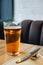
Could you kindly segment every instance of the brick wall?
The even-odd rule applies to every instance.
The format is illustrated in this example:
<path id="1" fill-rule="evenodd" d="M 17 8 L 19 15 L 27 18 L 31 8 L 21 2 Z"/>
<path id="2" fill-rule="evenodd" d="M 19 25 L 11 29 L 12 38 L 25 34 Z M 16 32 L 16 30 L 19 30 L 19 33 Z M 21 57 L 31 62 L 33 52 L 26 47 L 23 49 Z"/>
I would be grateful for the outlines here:
<path id="1" fill-rule="evenodd" d="M 19 22 L 20 21 L 24 20 L 25 19 L 30 19 L 39 20 L 43 20 L 43 0 L 14 0 L 14 20 Z"/>

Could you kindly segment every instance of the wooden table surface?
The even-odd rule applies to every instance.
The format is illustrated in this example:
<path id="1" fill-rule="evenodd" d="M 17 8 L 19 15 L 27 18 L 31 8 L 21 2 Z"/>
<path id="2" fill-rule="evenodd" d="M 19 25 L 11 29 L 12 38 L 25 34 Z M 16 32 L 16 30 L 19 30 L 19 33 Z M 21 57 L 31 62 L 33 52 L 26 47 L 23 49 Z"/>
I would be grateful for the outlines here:
<path id="1" fill-rule="evenodd" d="M 27 44 L 23 43 L 21 43 L 20 52 L 21 53 L 17 56 L 14 56 L 8 55 L 6 51 L 5 50 L 5 40 L 0 40 L 0 65 L 3 65 L 3 63 L 7 62 L 12 59 L 19 57 L 19 58 L 24 56 L 28 51 L 28 50 L 34 46 L 34 45 Z M 19 65 L 43 65 L 43 58 L 39 57 L 35 60 L 29 59 Z M 16 64 L 15 63 L 14 61 L 14 64 L 15 65 L 18 65 Z M 6 64 L 5 63 L 5 65 L 6 65 Z M 12 65 L 13 65 L 13 64 L 12 63 Z"/>

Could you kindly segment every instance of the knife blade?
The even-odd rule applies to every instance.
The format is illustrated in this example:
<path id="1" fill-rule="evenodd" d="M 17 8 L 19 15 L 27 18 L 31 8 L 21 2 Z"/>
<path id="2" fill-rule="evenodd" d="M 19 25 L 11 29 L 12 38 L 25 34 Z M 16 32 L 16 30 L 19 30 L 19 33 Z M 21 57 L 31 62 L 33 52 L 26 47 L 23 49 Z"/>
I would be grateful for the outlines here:
<path id="1" fill-rule="evenodd" d="M 38 46 L 31 48 L 27 54 L 23 57 L 22 58 L 17 60 L 16 63 L 20 63 L 30 58 L 40 50 L 40 47 Z"/>

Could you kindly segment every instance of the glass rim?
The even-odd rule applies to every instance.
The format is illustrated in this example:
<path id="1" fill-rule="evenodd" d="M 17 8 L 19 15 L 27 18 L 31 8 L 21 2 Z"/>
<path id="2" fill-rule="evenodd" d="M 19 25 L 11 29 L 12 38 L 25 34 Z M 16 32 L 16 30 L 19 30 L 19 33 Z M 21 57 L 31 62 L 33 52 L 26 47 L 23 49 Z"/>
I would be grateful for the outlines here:
<path id="1" fill-rule="evenodd" d="M 21 26 L 4 26 L 4 29 L 21 29 Z"/>

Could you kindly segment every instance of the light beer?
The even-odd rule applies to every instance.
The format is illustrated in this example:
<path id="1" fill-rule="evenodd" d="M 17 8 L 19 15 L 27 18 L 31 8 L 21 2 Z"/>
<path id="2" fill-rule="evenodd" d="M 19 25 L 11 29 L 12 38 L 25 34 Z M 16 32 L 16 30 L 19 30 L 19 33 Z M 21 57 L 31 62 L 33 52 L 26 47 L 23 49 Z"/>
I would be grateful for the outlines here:
<path id="1" fill-rule="evenodd" d="M 7 52 L 12 53 L 16 53 L 20 51 L 20 40 L 21 28 L 20 26 L 8 26 L 10 27 L 5 27 L 4 30 L 6 42 L 6 46 Z"/>

